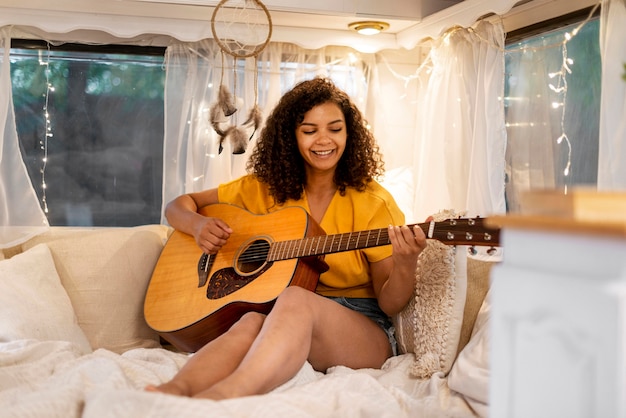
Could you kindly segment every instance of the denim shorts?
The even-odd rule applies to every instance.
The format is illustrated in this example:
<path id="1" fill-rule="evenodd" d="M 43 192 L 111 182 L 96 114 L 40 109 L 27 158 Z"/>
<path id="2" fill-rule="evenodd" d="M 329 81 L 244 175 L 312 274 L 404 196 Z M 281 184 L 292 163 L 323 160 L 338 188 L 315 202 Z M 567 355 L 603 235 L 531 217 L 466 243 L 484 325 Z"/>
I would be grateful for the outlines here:
<path id="1" fill-rule="evenodd" d="M 388 337 L 392 350 L 393 356 L 397 355 L 397 342 L 395 336 L 395 329 L 391 320 L 380 308 L 375 298 L 360 298 L 338 297 L 327 297 L 330 299 L 346 307 L 362 314 L 366 316 L 375 322 L 381 327 Z"/>

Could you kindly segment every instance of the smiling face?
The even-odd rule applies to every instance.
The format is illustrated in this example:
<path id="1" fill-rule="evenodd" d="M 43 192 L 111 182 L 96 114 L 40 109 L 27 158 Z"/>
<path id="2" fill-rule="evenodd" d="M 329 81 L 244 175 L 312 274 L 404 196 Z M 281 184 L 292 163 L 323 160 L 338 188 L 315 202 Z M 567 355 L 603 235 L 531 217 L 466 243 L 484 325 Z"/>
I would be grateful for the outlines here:
<path id="1" fill-rule="evenodd" d="M 333 102 L 327 102 L 312 108 L 304 114 L 303 120 L 296 128 L 296 137 L 299 150 L 306 163 L 307 174 L 334 173 L 338 163 L 346 147 L 347 131 L 345 119 L 341 108 Z"/>

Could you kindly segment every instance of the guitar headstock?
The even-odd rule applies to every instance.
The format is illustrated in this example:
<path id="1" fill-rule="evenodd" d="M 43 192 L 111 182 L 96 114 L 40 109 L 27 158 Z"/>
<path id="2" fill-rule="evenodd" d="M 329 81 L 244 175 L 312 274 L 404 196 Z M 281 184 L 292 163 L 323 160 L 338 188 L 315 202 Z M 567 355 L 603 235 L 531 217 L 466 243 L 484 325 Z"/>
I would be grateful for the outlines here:
<path id="1" fill-rule="evenodd" d="M 433 222 L 428 222 L 424 224 L 427 227 L 423 230 L 428 238 L 436 239 L 448 245 L 461 245 L 497 247 L 500 243 L 500 229 L 486 226 L 483 218 L 452 218 L 443 221 Z"/>

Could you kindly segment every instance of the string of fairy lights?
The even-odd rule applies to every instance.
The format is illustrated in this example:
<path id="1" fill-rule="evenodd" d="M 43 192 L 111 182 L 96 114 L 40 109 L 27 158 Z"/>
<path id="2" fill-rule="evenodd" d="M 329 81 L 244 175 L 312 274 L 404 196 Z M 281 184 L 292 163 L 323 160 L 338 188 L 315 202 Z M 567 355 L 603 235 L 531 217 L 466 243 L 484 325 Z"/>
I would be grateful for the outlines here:
<path id="1" fill-rule="evenodd" d="M 42 54 L 40 52 L 39 61 L 39 65 L 44 67 L 44 71 L 46 83 L 46 89 L 44 95 L 43 115 L 44 123 L 44 133 L 40 142 L 40 147 L 43 153 L 42 161 L 42 165 L 40 170 L 41 176 L 42 202 L 44 213 L 48 214 L 47 196 L 46 191 L 47 187 L 46 178 L 46 171 L 48 159 L 48 142 L 53 136 L 51 118 L 49 110 L 49 104 L 50 94 L 56 90 L 50 81 L 50 48 L 48 44 L 47 53 L 44 61 L 42 58 Z"/>
<path id="2" fill-rule="evenodd" d="M 567 159 L 563 173 L 563 177 L 568 177 L 572 166 L 572 143 L 567 135 L 565 127 L 565 108 L 567 104 L 567 92 L 568 88 L 567 81 L 567 76 L 572 74 L 572 67 L 574 60 L 567 55 L 567 45 L 592 18 L 601 3 L 597 3 L 590 12 L 588 17 L 570 32 L 565 32 L 561 46 L 561 53 L 562 57 L 561 64 L 561 68 L 557 71 L 549 73 L 548 77 L 552 80 L 556 79 L 556 82 L 549 82 L 548 86 L 553 92 L 557 94 L 560 100 L 552 102 L 552 108 L 557 109 L 561 108 L 561 134 L 556 140 L 557 145 L 565 144 L 567 147 Z M 564 185 L 564 193 L 567 193 L 567 182 Z"/>
<path id="3" fill-rule="evenodd" d="M 573 73 L 571 67 L 574 63 L 574 60 L 568 56 L 568 52 L 567 45 L 593 17 L 601 2 L 599 2 L 591 10 L 587 18 L 578 25 L 570 32 L 565 33 L 561 46 L 562 58 L 561 67 L 558 71 L 547 74 L 551 80 L 556 78 L 556 83 L 549 82 L 548 86 L 553 92 L 560 96 L 560 101 L 556 101 L 552 103 L 552 108 L 556 109 L 561 108 L 560 131 L 560 136 L 556 139 L 556 143 L 560 145 L 564 143 L 567 147 L 567 159 L 563 173 L 564 177 L 568 177 L 571 169 L 572 143 L 567 134 L 565 126 L 565 110 L 567 102 L 568 87 L 567 76 Z M 566 183 L 564 185 L 564 193 L 568 193 L 568 187 Z"/>
<path id="4" fill-rule="evenodd" d="M 518 49 L 508 49 L 507 52 L 534 50 L 534 51 L 561 47 L 561 67 L 556 71 L 548 73 L 548 88 L 557 95 L 557 99 L 550 104 L 553 109 L 561 111 L 560 118 L 560 134 L 555 140 L 558 146 L 564 144 L 567 148 L 567 158 L 562 173 L 565 178 L 570 177 L 572 166 L 572 143 L 567 133 L 565 120 L 568 90 L 568 84 L 567 77 L 572 74 L 572 67 L 574 64 L 574 60 L 568 56 L 568 45 L 580 32 L 582 28 L 594 18 L 597 10 L 602 5 L 602 0 L 600 0 L 590 11 L 586 19 L 578 24 L 572 31 L 565 32 L 561 41 L 550 45 L 545 45 L 540 47 L 532 46 L 524 46 Z M 564 182 L 564 193 L 568 194 L 568 187 L 567 182 Z"/>
<path id="5" fill-rule="evenodd" d="M 565 107 L 567 100 L 568 85 L 567 82 L 567 75 L 572 73 L 570 66 L 574 64 L 573 60 L 567 56 L 567 42 L 572 39 L 570 34 L 566 33 L 565 38 L 567 40 L 562 43 L 562 62 L 561 69 L 548 75 L 550 79 L 558 78 L 557 79 L 556 83 L 549 83 L 548 87 L 558 95 L 560 95 L 561 100 L 558 102 L 556 101 L 552 103 L 552 108 L 557 109 L 562 108 L 560 124 L 561 134 L 556 140 L 557 144 L 565 143 L 568 148 L 568 156 L 565 169 L 563 170 L 563 174 L 566 178 L 569 174 L 571 165 L 572 145 L 567 135 L 565 127 Z M 564 188 L 568 188 L 566 184 Z"/>

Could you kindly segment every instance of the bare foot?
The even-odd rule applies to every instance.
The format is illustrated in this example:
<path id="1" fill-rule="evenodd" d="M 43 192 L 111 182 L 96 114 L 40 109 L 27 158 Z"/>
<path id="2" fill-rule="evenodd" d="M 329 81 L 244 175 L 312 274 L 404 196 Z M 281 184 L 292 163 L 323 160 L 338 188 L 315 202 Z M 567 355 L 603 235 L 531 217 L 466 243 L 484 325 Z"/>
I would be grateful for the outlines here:
<path id="1" fill-rule="evenodd" d="M 226 393 L 221 391 L 214 388 L 210 388 L 203 391 L 193 396 L 194 398 L 198 398 L 216 400 L 221 400 L 235 398 L 239 396 L 231 392 Z"/>
<path id="2" fill-rule="evenodd" d="M 265 392 L 253 386 L 251 381 L 247 379 L 243 379 L 243 382 L 235 378 L 233 374 L 227 378 L 204 390 L 200 391 L 193 395 L 194 398 L 200 398 L 218 400 L 230 399 L 260 394 Z"/>
<path id="3" fill-rule="evenodd" d="M 149 385 L 145 386 L 144 390 L 150 392 L 158 392 L 168 394 L 181 396 L 185 396 L 189 397 L 191 395 L 187 387 L 184 385 L 179 384 L 173 381 L 171 381 L 157 386 L 153 385 Z"/>

